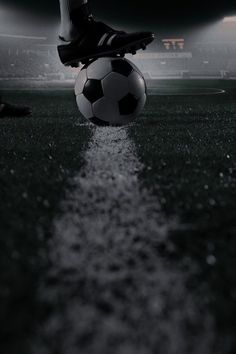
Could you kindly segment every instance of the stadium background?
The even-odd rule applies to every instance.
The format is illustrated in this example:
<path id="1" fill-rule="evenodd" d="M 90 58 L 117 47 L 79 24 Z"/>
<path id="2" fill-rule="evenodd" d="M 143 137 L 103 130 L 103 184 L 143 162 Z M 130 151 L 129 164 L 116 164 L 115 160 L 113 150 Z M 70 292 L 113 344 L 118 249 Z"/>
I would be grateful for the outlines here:
<path id="1" fill-rule="evenodd" d="M 107 20 L 109 19 L 123 25 L 147 25 L 159 30 L 162 28 L 165 30 L 175 28 L 187 28 L 221 19 L 222 15 L 231 15 L 235 13 L 235 2 L 231 0 L 216 2 L 212 0 L 207 1 L 181 0 L 177 1 L 171 0 L 167 2 L 163 1 L 150 0 L 146 3 L 142 0 L 128 0 L 130 1 L 120 0 L 117 4 L 108 0 L 89 0 L 95 14 L 100 17 Z M 52 21 L 59 18 L 59 11 L 58 0 L 52 0 L 49 2 L 45 0 L 32 2 L 31 0 L 2 0 L 0 3 L 18 11 L 28 12 L 31 16 L 34 15 L 42 19 L 46 17 Z"/>
<path id="2" fill-rule="evenodd" d="M 236 74 L 236 17 L 220 17 L 222 18 L 196 28 L 182 30 L 178 28 L 156 31 L 156 40 L 153 45 L 149 47 L 147 52 L 141 52 L 133 59 L 143 72 L 146 79 L 173 78 L 234 78 Z M 39 21 L 36 17 L 33 25 L 32 16 L 12 11 L 10 8 L 0 11 L 0 41 L 1 45 L 0 50 L 0 79 L 13 79 L 56 80 L 62 81 L 73 79 L 77 73 L 77 71 L 63 67 L 59 61 L 56 48 L 59 25 L 55 18 L 52 23 Z M 23 25 L 21 19 L 25 19 Z"/>

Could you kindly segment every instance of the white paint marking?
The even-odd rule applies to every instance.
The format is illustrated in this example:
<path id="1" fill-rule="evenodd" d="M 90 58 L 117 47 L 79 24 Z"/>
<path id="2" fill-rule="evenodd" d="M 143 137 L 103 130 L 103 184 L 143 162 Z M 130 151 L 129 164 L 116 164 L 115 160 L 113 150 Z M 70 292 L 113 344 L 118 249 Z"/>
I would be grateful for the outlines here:
<path id="1" fill-rule="evenodd" d="M 167 236 L 168 229 L 171 225 L 168 226 L 160 211 L 160 206 L 157 200 L 153 197 L 145 190 L 142 191 L 138 180 L 138 174 L 142 169 L 142 165 L 137 159 L 134 146 L 128 138 L 125 128 L 116 129 L 114 128 L 97 128 L 88 150 L 85 154 L 86 165 L 84 171 L 69 182 L 73 192 L 67 192 L 65 201 L 62 203 L 63 217 L 55 221 L 55 225 L 56 235 L 63 235 L 63 240 L 70 243 L 72 238 L 77 239 L 80 232 L 82 231 L 84 235 L 96 243 L 104 242 L 104 237 L 107 238 L 127 234 L 147 233 L 147 228 L 150 236 L 154 234 L 158 239 L 158 243 Z M 67 252 L 62 258 L 69 262 L 72 261 L 66 256 Z"/>
<path id="2" fill-rule="evenodd" d="M 50 260 L 52 265 L 48 277 L 56 280 L 51 287 L 42 286 L 42 297 L 51 303 L 62 303 L 52 315 L 46 325 L 37 335 L 38 340 L 34 352 L 48 354 L 54 350 L 61 354 L 67 353 L 76 354 L 81 351 L 88 353 L 105 353 L 110 351 L 109 343 L 120 343 L 111 349 L 113 353 L 139 353 L 152 354 L 157 345 L 161 352 L 168 354 L 209 354 L 214 336 L 211 317 L 200 308 L 186 286 L 186 275 L 177 262 L 173 264 L 162 256 L 158 250 L 158 245 L 164 244 L 167 249 L 173 247 L 168 237 L 168 233 L 173 226 L 162 214 L 157 200 L 146 190 L 141 187 L 137 176 L 143 167 L 137 157 L 134 145 L 129 139 L 125 128 L 97 128 L 85 156 L 86 165 L 79 175 L 72 179 L 61 207 L 62 213 L 54 222 L 55 233 L 50 246 Z M 110 304 L 115 310 L 107 314 L 102 313 L 96 301 Z M 84 335 L 90 338 L 85 349 L 78 346 Z M 125 298 L 116 298 L 113 294 L 114 289 L 121 292 Z M 118 265 L 118 271 L 114 272 L 109 267 L 113 264 Z M 188 327 L 195 337 L 188 337 Z M 134 263 L 129 266 L 127 262 L 133 258 Z M 141 252 L 147 258 L 142 260 Z M 131 278 L 131 286 L 126 279 Z M 131 297 L 129 302 L 125 297 Z M 149 264 L 151 269 L 145 268 Z"/>

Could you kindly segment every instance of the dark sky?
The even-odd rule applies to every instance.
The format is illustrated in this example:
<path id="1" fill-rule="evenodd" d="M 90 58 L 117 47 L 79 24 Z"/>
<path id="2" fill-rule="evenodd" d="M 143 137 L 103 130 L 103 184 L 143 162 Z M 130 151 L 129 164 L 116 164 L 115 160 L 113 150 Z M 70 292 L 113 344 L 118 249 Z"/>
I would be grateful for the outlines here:
<path id="1" fill-rule="evenodd" d="M 90 3 L 94 13 L 98 18 L 108 19 L 114 21 L 118 24 L 132 25 L 136 26 L 140 25 L 157 29 L 168 28 L 189 28 L 220 19 L 225 15 L 236 14 L 236 0 L 225 0 L 221 1 L 213 0 L 155 0 L 91 0 Z M 58 0 L 2 0 L 1 3 L 7 6 L 13 6 L 39 16 L 59 19 L 59 9 Z"/>

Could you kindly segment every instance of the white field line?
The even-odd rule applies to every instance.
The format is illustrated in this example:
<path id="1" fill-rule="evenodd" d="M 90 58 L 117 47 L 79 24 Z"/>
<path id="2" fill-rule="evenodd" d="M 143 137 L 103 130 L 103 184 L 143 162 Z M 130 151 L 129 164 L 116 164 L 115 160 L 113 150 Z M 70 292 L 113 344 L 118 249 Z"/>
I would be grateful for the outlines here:
<path id="1" fill-rule="evenodd" d="M 65 267 L 67 262 L 69 267 L 73 264 L 72 258 L 67 256 L 68 249 L 74 244 L 78 243 L 78 238 L 85 237 L 88 242 L 92 242 L 94 246 L 105 243 L 111 238 L 115 238 L 117 242 L 127 237 L 131 238 L 139 234 L 148 237 L 155 237 L 158 243 L 167 238 L 168 230 L 172 225 L 168 225 L 162 215 L 158 201 L 154 198 L 145 190 L 141 190 L 138 178 L 138 174 L 143 168 L 136 155 L 134 146 L 128 138 L 125 128 L 118 129 L 110 128 L 97 128 L 89 147 L 85 154 L 84 158 L 86 163 L 84 170 L 70 181 L 70 191 L 67 191 L 65 199 L 62 203 L 61 208 L 63 213 L 61 218 L 55 220 L 55 243 L 60 239 L 60 244 L 66 247 L 60 250 L 66 253 L 60 255 L 60 261 L 61 266 Z M 61 262 L 65 262 L 62 266 Z"/>
<path id="2" fill-rule="evenodd" d="M 52 286 L 42 286 L 41 293 L 44 300 L 52 304 L 62 300 L 63 305 L 59 306 L 38 335 L 36 354 L 48 354 L 54 352 L 76 354 L 82 349 L 78 345 L 84 336 L 91 338 L 81 352 L 99 354 L 153 354 L 157 345 L 159 354 L 210 354 L 214 332 L 211 317 L 199 308 L 185 284 L 186 278 L 184 272 L 162 257 L 157 246 L 163 243 L 167 249 L 173 247 L 168 238 L 168 233 L 174 225 L 162 215 L 158 201 L 146 190 L 141 188 L 137 175 L 143 168 L 137 157 L 133 143 L 129 140 L 126 129 L 106 128 L 97 128 L 89 147 L 84 156 L 86 164 L 80 174 L 72 179 L 61 207 L 62 213 L 54 222 L 54 235 L 49 248 L 51 267 L 48 277 L 54 279 Z M 115 310 L 103 315 L 96 302 L 109 303 Z M 123 300 L 115 297 L 112 292 L 115 286 L 123 295 Z M 194 335 L 188 338 L 188 325 Z M 112 265 L 117 267 L 116 273 L 109 269 Z M 111 342 L 120 344 L 110 348 Z M 131 285 L 124 279 L 130 279 Z M 143 338 L 141 342 L 136 338 Z"/>

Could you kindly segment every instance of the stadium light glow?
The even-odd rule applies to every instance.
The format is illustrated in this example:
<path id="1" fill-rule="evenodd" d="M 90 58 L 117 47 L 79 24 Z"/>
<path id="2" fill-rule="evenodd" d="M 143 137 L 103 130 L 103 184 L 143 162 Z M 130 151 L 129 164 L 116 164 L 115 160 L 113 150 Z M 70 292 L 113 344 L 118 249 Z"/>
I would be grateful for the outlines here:
<path id="1" fill-rule="evenodd" d="M 236 16 L 226 16 L 228 17 L 224 17 L 223 22 L 224 23 L 232 23 L 232 22 L 236 23 Z"/>
<path id="2" fill-rule="evenodd" d="M 4 38 L 8 38 L 23 39 L 41 40 L 47 40 L 47 38 L 45 37 L 31 36 L 19 35 L 5 34 L 1 34 L 0 32 L 0 37 Z"/>

